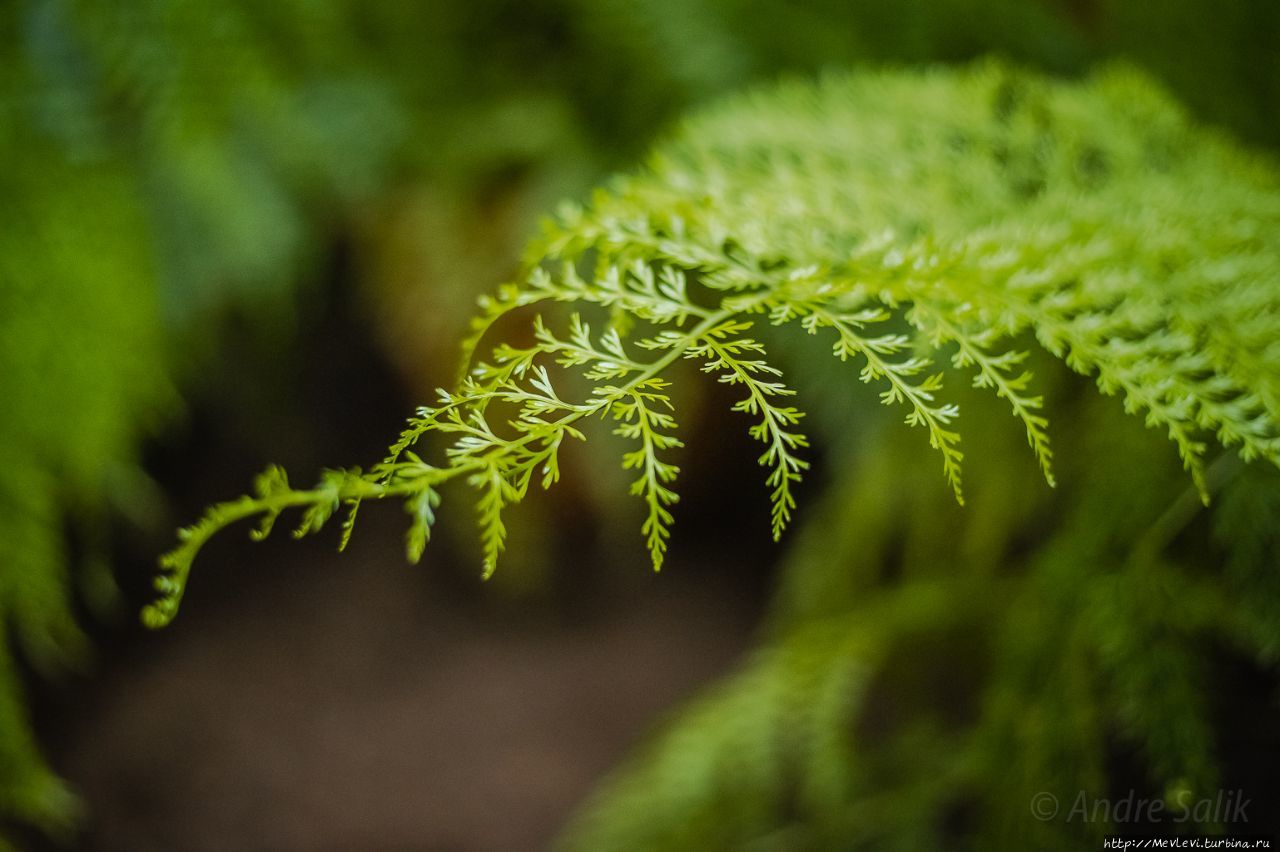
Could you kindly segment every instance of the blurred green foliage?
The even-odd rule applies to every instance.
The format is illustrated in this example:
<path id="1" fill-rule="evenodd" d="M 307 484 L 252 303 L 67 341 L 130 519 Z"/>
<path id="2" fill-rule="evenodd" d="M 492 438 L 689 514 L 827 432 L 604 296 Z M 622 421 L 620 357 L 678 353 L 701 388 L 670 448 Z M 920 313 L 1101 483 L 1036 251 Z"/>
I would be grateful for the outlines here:
<path id="1" fill-rule="evenodd" d="M 372 253 L 401 224 L 366 214 L 413 185 L 429 210 L 398 240 L 430 246 L 431 287 L 454 269 L 454 289 L 469 295 L 512 268 L 519 238 L 554 197 L 577 195 L 604 170 L 628 163 L 687 106 L 760 77 L 858 62 L 964 60 L 993 50 L 1054 71 L 1073 73 L 1103 55 L 1130 55 L 1163 77 L 1200 115 L 1262 143 L 1280 144 L 1280 64 L 1276 58 L 1280 13 L 1268 0 L 1147 4 L 1131 0 L 835 2 L 548 0 L 395 4 L 22 0 L 0 8 L 0 184 L 6 193 L 0 241 L 0 472 L 0 618 L 14 644 L 0 643 L 0 814 L 52 830 L 72 816 L 71 801 L 40 761 L 20 698 L 16 654 L 43 673 L 84 654 L 72 610 L 73 575 L 91 603 L 111 597 L 99 559 L 104 523 L 150 499 L 136 465 L 140 441 L 174 414 L 179 388 L 210 353 L 219 314 L 237 306 L 276 333 L 287 327 L 298 289 L 314 276 L 333 232 L 362 232 Z M 425 299 L 393 291 L 381 316 L 390 347 L 413 352 L 422 327 L 389 331 L 406 303 L 464 321 L 463 299 Z M 1005 491 L 991 489 L 992 512 L 972 504 L 962 528 L 988 549 L 1016 527 Z M 861 587 L 857 572 L 805 572 L 801 547 L 787 588 Z M 1222 511 L 1242 529 L 1260 529 L 1255 499 L 1225 496 Z M 1230 561 L 1232 582 L 1263 582 L 1260 555 Z M 492 228 L 494 194 L 516 197 L 500 230 Z M 903 476 L 920 454 L 897 453 Z M 401 291 L 420 279 L 385 275 Z M 876 419 L 860 408 L 839 417 Z M 904 541 L 931 541 L 903 529 Z"/>
<path id="2" fill-rule="evenodd" d="M 26 662 L 47 675 L 68 659 L 81 659 L 86 649 L 71 612 L 67 509 L 73 509 L 88 603 L 101 603 L 112 587 L 99 553 L 104 512 L 110 505 L 127 506 L 138 442 L 173 400 L 153 279 L 154 272 L 138 188 L 130 173 L 88 153 L 76 158 L 50 146 L 25 112 L 38 104 L 9 98 L 2 103 L 0 154 L 8 166 L 0 175 L 5 201 L 0 217 L 0 393 L 5 401 L 0 430 L 0 623 Z M 0 813 L 50 829 L 64 825 L 72 800 L 41 762 L 29 735 L 17 685 L 19 669 L 7 642 L 0 644 Z M 7 92 L 30 90 L 32 71 L 7 61 L 0 72 Z"/>

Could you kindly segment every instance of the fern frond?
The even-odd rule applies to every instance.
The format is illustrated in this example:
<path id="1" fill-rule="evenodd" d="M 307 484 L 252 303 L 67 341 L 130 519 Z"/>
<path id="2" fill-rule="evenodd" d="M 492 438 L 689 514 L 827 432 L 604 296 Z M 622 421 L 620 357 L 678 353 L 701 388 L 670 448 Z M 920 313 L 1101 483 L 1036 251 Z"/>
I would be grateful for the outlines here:
<path id="1" fill-rule="evenodd" d="M 648 506 L 643 532 L 655 567 L 666 557 L 676 468 L 659 456 L 676 445 L 666 383 L 680 380 L 674 365 L 693 359 L 710 375 L 745 392 L 732 408 L 755 418 L 750 434 L 763 443 L 775 539 L 791 519 L 807 443 L 778 368 L 747 330 L 762 316 L 771 326 L 833 336 L 832 355 L 859 363 L 862 382 L 879 384 L 882 403 L 904 405 L 906 423 L 923 428 L 942 457 L 944 480 L 962 502 L 959 407 L 944 396 L 942 365 L 974 372 L 972 382 L 1009 404 L 1049 485 L 1054 483 L 1047 419 L 1016 340 L 1029 337 L 1170 437 L 1199 491 L 1207 496 L 1202 461 L 1214 443 L 1280 465 L 1280 244 L 1280 172 L 1273 163 L 1193 126 L 1156 86 L 1132 71 L 1110 68 L 1083 82 L 1058 82 L 989 62 L 966 69 L 830 76 L 816 85 L 794 82 L 731 100 L 692 119 L 636 173 L 595 194 L 589 206 L 568 206 L 533 247 L 526 275 L 485 301 L 465 347 L 466 378 L 411 420 L 380 466 L 299 492 L 274 479 L 259 496 L 215 507 L 166 562 L 164 617 L 170 617 L 194 552 L 215 529 L 242 517 L 302 507 L 304 532 L 316 531 L 340 504 L 387 497 L 409 500 L 414 518 L 429 518 L 430 494 L 457 477 L 475 485 L 487 575 L 505 544 L 504 511 L 524 498 L 535 476 L 547 488 L 558 479 L 558 452 L 587 418 L 613 416 L 620 436 L 640 446 L 624 453 L 621 464 L 642 474 L 633 487 Z M 541 303 L 528 345 L 497 341 L 485 360 L 473 357 L 483 337 L 505 317 Z M 406 454 L 434 439 L 443 458 L 432 465 Z M 602 313 L 611 318 L 600 335 L 583 317 Z M 554 305 L 569 306 L 567 330 L 555 320 Z M 579 374 L 576 384 L 559 381 L 563 371 Z"/>

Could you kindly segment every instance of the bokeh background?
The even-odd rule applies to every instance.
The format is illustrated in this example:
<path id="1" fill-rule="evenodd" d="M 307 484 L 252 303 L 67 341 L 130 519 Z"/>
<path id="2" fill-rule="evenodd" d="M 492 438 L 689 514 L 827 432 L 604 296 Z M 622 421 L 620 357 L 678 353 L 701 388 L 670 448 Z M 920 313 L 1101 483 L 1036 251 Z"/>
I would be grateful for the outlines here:
<path id="1" fill-rule="evenodd" d="M 202 556 L 181 618 L 159 635 L 136 626 L 156 555 L 207 502 L 236 495 L 267 462 L 281 462 L 303 481 L 324 466 L 375 462 L 405 415 L 452 377 L 474 299 L 511 277 L 540 217 L 632 164 L 690 108 L 754 83 L 841 66 L 962 62 L 991 54 L 1067 76 L 1120 57 L 1160 78 L 1199 118 L 1262 148 L 1280 145 L 1280 7 L 1269 0 L 913 0 L 903 3 L 759 0 L 433 0 L 423 3 L 16 0 L 0 8 L 0 613 L 0 816 L 17 848 L 164 849 L 518 849 L 546 847 L 604 775 L 706 683 L 728 672 L 802 600 L 836 602 L 846 590 L 778 566 L 855 551 L 861 577 L 947 543 L 949 535 L 894 520 L 920 506 L 871 491 L 892 474 L 865 462 L 917 452 L 876 428 L 856 465 L 840 453 L 839 434 L 873 419 L 874 394 L 829 411 L 807 500 L 818 505 L 795 543 L 772 546 L 744 431 L 709 400 L 689 425 L 686 483 L 670 567 L 653 576 L 634 537 L 635 513 L 599 488 L 591 456 L 580 458 L 561 488 L 519 512 L 506 565 L 482 585 L 468 517 L 448 518 L 420 567 L 403 565 L 399 511 L 366 509 L 349 552 L 339 557 L 328 540 L 248 542 L 224 534 Z M 1243 667 L 1223 709 L 1239 741 L 1222 751 L 1260 793 L 1279 748 L 1270 675 Z M 861 552 L 841 507 L 879 505 L 880 550 Z M 986 518 L 1004 518 L 1035 465 L 991 486 Z M 990 559 L 1009 543 L 996 521 L 965 539 L 965 559 Z M 923 465 L 904 480 L 947 496 Z"/>

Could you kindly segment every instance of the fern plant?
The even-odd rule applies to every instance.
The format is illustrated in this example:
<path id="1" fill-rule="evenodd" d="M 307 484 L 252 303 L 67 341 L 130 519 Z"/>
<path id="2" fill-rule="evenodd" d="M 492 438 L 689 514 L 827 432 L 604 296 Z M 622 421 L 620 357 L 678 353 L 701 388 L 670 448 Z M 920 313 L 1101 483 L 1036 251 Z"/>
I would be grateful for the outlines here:
<path id="1" fill-rule="evenodd" d="M 259 516 L 258 536 L 266 535 L 284 509 L 301 509 L 298 536 L 318 531 L 344 506 L 343 545 L 364 500 L 403 499 L 410 514 L 409 558 L 420 558 L 446 485 L 456 481 L 474 489 L 486 577 L 494 571 L 505 543 L 504 513 L 536 487 L 548 488 L 559 479 L 559 452 L 597 419 L 613 420 L 646 513 L 641 530 L 655 568 L 661 567 L 671 533 L 679 441 L 670 387 L 685 361 L 740 392 L 734 409 L 749 418 L 772 507 L 772 535 L 780 538 L 795 509 L 794 489 L 807 469 L 803 415 L 779 367 L 766 354 L 760 331 L 775 326 L 825 338 L 833 353 L 926 435 L 956 501 L 964 502 L 959 410 L 942 385 L 947 362 L 1004 401 L 1018 421 L 1049 486 L 1055 482 L 1048 424 L 1017 338 L 1024 334 L 1169 436 L 1203 501 L 1212 490 L 1204 468 L 1212 446 L 1229 447 L 1245 459 L 1280 463 L 1280 372 L 1273 340 L 1280 193 L 1274 164 L 1190 123 L 1177 105 L 1137 71 L 1112 67 L 1081 83 L 1057 82 L 991 62 L 965 69 L 829 76 L 817 85 L 794 82 L 728 102 L 691 120 L 650 158 L 647 168 L 598 193 L 588 207 L 566 206 L 529 252 L 528 274 L 484 301 L 465 349 L 466 377 L 413 417 L 384 460 L 370 469 L 327 472 L 315 488 L 296 490 L 276 467 L 259 477 L 254 495 L 212 507 L 165 558 L 146 623 L 163 626 L 175 615 L 195 556 L 211 535 L 234 521 Z M 482 361 L 474 354 L 494 326 L 518 311 L 534 312 L 528 340 L 497 343 Z"/>
<path id="2" fill-rule="evenodd" d="M 420 558 L 442 497 L 473 488 L 486 575 L 494 571 L 505 542 L 504 514 L 530 492 L 557 482 L 561 450 L 604 426 L 615 433 L 644 513 L 640 532 L 656 568 L 670 547 L 679 483 L 679 387 L 704 376 L 736 392 L 735 412 L 758 443 L 775 538 L 791 522 L 812 436 L 830 446 L 861 444 L 855 421 L 878 452 L 858 454 L 788 558 L 768 641 L 734 676 L 684 713 L 591 801 L 563 838 L 569 848 L 712 848 L 753 842 L 788 847 L 930 848 L 956 844 L 1070 848 L 1107 827 L 1029 820 L 1025 808 L 1036 792 L 1105 794 L 1116 748 L 1136 750 L 1152 784 L 1172 802 L 1218 783 L 1216 744 L 1205 693 L 1207 645 L 1233 648 L 1264 667 L 1278 660 L 1280 621 L 1272 569 L 1280 366 L 1276 332 L 1280 177 L 1273 162 L 1195 124 L 1141 73 L 1115 66 L 1080 82 L 1059 82 L 996 63 L 961 70 L 861 73 L 779 85 L 717 106 L 687 122 L 637 173 L 618 179 L 585 207 L 567 206 L 529 251 L 526 275 L 480 303 L 458 386 L 418 412 L 378 466 L 326 473 L 315 489 L 294 489 L 276 468 L 260 477 L 254 495 L 213 507 L 166 558 L 149 624 L 173 618 L 196 553 L 224 525 L 257 516 L 261 536 L 287 508 L 303 511 L 296 535 L 316 532 L 344 507 L 343 544 L 365 499 L 403 499 L 410 514 L 409 558 Z M 964 468 L 966 444 L 999 459 L 1021 442 L 1039 486 L 1008 465 Z M 910 544 L 896 584 L 877 581 L 895 533 Z M 884 432 L 860 401 L 877 399 L 912 428 Z M 1215 494 L 1214 538 L 1188 534 L 1200 507 Z M 1074 426 L 1050 434 L 1049 409 Z M 1092 381 L 1104 394 L 1079 395 L 1079 382 Z M 822 400 L 805 420 L 804 399 Z"/>
<path id="3" fill-rule="evenodd" d="M 0 382 L 9 390 L 2 434 L 0 608 L 11 642 L 0 641 L 0 819 L 51 828 L 67 825 L 73 800 L 40 759 L 20 693 L 23 664 L 47 673 L 86 650 L 71 613 L 72 580 L 103 583 L 105 571 L 75 572 L 63 540 L 66 524 L 75 523 L 95 565 L 107 509 L 147 505 L 135 459 L 141 435 L 176 404 L 167 382 L 204 342 L 188 332 L 235 298 L 253 303 L 284 290 L 343 207 L 376 191 L 392 163 L 444 185 L 447 200 L 490 187 L 493 175 L 532 167 L 540 176 L 532 196 L 570 191 L 599 164 L 629 157 L 672 112 L 753 76 L 852 61 L 954 59 L 993 49 L 1058 70 L 1079 69 L 1093 54 L 1123 52 L 1150 64 L 1202 113 L 1262 141 L 1275 141 L 1274 87 L 1265 86 L 1277 18 L 1266 0 L 1166 3 L 1156 12 L 1133 0 L 1104 0 L 1078 16 L 1078 4 L 1000 0 L 915 4 L 886 15 L 878 4 L 617 3 L 609 0 L 435 4 L 431 11 L 336 4 L 320 9 L 231 4 L 140 2 L 124 7 L 60 0 L 34 0 L 7 6 L 1 148 L 11 166 L 3 180 L 11 202 L 0 279 Z M 629 441 L 646 510 L 645 542 L 658 561 L 668 538 L 680 448 L 661 398 L 682 400 L 670 387 L 649 387 L 601 412 Z M 262 482 L 277 505 L 321 506 L 332 497 L 384 496 L 385 478 L 328 474 L 310 502 L 288 491 L 278 474 Z M 414 517 L 410 553 L 424 546 L 439 492 L 400 481 Z M 807 457 L 797 444 L 777 484 L 781 511 Z M 695 264 L 688 275 L 700 307 L 716 305 Z M 437 240 L 455 252 L 459 225 L 445 215 Z M 814 432 L 818 416 L 799 424 L 774 421 L 775 432 Z M 180 354 L 160 338 L 182 318 Z M 617 317 L 588 318 L 596 329 L 628 329 Z M 547 326 L 571 336 L 569 317 L 548 317 Z M 742 387 L 787 408 L 786 394 Z M 565 36 L 566 51 L 548 51 L 547 33 Z M 1042 415 L 1019 402 L 1022 422 Z M 757 315 L 758 339 L 775 347 Z M 570 379 L 548 366 L 558 389 Z M 398 301 L 386 315 L 411 316 Z M 897 235 L 909 243 L 916 222 Z M 1043 438 L 1035 455 L 1049 460 Z"/>

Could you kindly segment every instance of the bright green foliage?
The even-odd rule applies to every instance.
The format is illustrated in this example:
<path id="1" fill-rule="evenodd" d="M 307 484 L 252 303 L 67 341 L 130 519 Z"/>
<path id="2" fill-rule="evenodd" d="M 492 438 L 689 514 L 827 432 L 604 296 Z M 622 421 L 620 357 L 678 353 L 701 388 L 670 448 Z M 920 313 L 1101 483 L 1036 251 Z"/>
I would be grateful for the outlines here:
<path id="1" fill-rule="evenodd" d="M 799 410 L 784 402 L 792 395 L 750 329 L 786 325 L 827 340 L 837 358 L 860 365 L 859 379 L 878 385 L 882 402 L 905 409 L 906 424 L 925 430 L 957 499 L 962 502 L 959 408 L 943 396 L 941 358 L 974 373 L 973 383 L 1003 397 L 1021 423 L 1043 472 L 1052 481 L 1047 424 L 1014 340 L 1024 332 L 1170 436 L 1202 497 L 1208 499 L 1203 462 L 1211 438 L 1244 457 L 1280 461 L 1280 369 L 1273 343 L 1280 191 L 1273 165 L 1195 127 L 1145 77 L 1114 68 L 1083 84 L 1057 83 L 990 63 L 961 71 L 832 76 L 816 86 L 796 83 L 729 102 L 691 121 L 652 157 L 648 169 L 597 195 L 589 209 L 568 207 L 530 254 L 534 267 L 528 278 L 485 301 L 470 345 L 511 311 L 550 301 L 605 310 L 614 324 L 596 338 L 576 314 L 563 334 L 537 318 L 531 346 L 498 345 L 439 406 L 421 409 L 381 466 L 309 492 L 279 488 L 214 508 L 165 562 L 164 596 L 148 613 L 153 624 L 171 618 L 198 546 L 217 528 L 250 514 L 378 497 L 412 498 L 458 477 L 477 489 L 486 574 L 492 572 L 504 541 L 503 511 L 523 499 L 536 475 L 544 488 L 555 482 L 559 450 L 593 416 L 620 418 L 624 436 L 641 442 L 625 463 L 646 473 L 635 488 L 648 504 L 644 530 L 656 567 L 665 551 L 676 470 L 658 454 L 670 446 L 669 397 L 652 383 L 686 359 L 746 394 L 734 409 L 752 417 L 773 509 L 773 534 L 780 535 L 794 508 L 793 486 L 805 469 Z M 404 454 L 422 438 L 445 438 L 442 460 L 431 463 Z M 583 373 L 590 392 L 567 397 L 554 370 Z M 594 274 L 578 269 L 590 257 Z"/>

